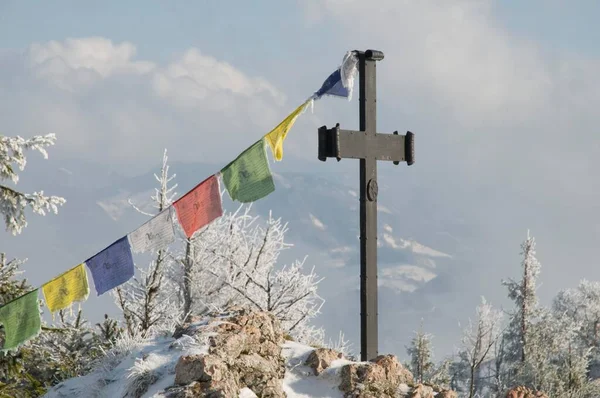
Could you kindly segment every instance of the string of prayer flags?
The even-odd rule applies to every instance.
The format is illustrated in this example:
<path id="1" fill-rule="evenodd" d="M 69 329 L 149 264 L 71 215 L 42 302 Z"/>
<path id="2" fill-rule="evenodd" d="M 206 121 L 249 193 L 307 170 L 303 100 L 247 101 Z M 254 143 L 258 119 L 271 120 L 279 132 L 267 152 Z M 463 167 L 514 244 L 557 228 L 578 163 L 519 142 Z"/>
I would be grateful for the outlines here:
<path id="1" fill-rule="evenodd" d="M 224 183 L 231 198 L 243 203 L 252 202 L 262 198 L 273 192 L 275 188 L 266 153 L 265 142 L 261 139 L 247 149 L 221 171 Z"/>
<path id="2" fill-rule="evenodd" d="M 288 132 L 294 124 L 297 118 L 304 110 L 308 104 L 312 102 L 312 99 L 309 99 L 295 110 L 288 116 L 276 127 L 272 131 L 265 135 L 265 137 L 271 148 L 274 157 L 276 161 L 281 161 L 283 156 L 283 144 Z"/>
<path id="3" fill-rule="evenodd" d="M 129 238 L 132 250 L 135 253 L 147 252 L 164 249 L 175 240 L 175 235 L 173 226 L 171 206 L 170 206 L 152 218 L 137 229 L 129 234 Z"/>
<path id="4" fill-rule="evenodd" d="M 43 285 L 42 289 L 46 304 L 52 313 L 66 308 L 76 301 L 85 301 L 89 295 L 89 287 L 86 270 L 83 263 L 82 263 Z"/>
<path id="5" fill-rule="evenodd" d="M 223 212 L 218 178 L 214 175 L 199 184 L 173 204 L 176 210 L 178 220 L 187 237 L 190 238 L 196 231 L 222 216 Z"/>
<path id="6" fill-rule="evenodd" d="M 134 274 L 134 265 L 130 245 L 127 236 L 116 241 L 105 249 L 86 261 L 86 264 L 91 271 L 97 293 L 98 296 L 128 281 Z"/>
<path id="7" fill-rule="evenodd" d="M 180 224 L 188 239 L 201 228 L 223 215 L 218 175 L 222 176 L 225 186 L 232 199 L 243 203 L 254 202 L 270 194 L 275 188 L 266 153 L 266 145 L 268 144 L 276 161 L 282 161 L 284 140 L 298 117 L 308 105 L 325 95 L 351 98 L 358 64 L 358 55 L 354 50 L 346 53 L 340 67 L 325 80 L 319 90 L 289 115 L 277 126 L 241 154 L 218 173 L 208 178 L 173 204 Z M 126 236 L 119 239 L 99 253 L 79 265 L 41 286 L 47 306 L 52 313 L 67 308 L 75 302 L 87 300 L 90 291 L 85 265 L 91 270 L 96 292 L 100 295 L 128 281 L 134 274 L 133 252 L 137 253 L 161 250 L 174 241 L 173 210 L 169 207 Z M 0 307 L 0 323 L 5 329 L 4 351 L 12 350 L 38 334 L 42 327 L 36 289 Z"/>
<path id="8" fill-rule="evenodd" d="M 41 320 L 38 299 L 38 289 L 36 289 L 0 307 L 0 323 L 4 326 L 5 336 L 3 351 L 6 352 L 16 348 L 28 340 L 38 335 L 41 330 Z"/>

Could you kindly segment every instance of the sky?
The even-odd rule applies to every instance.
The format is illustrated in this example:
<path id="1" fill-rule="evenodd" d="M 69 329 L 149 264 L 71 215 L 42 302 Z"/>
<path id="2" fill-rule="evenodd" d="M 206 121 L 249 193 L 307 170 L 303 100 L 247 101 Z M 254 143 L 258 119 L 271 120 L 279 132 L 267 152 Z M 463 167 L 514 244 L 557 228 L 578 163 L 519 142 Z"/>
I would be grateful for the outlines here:
<path id="1" fill-rule="evenodd" d="M 426 211 L 425 206 L 436 206 L 477 232 L 467 244 L 477 251 L 474 276 L 464 273 L 464 286 L 498 300 L 504 295 L 499 278 L 519 275 L 519 245 L 530 229 L 538 242 L 538 256 L 542 264 L 540 295 L 547 304 L 559 289 L 575 286 L 581 278 L 599 279 L 597 244 L 600 233 L 600 191 L 595 162 L 600 154 L 598 135 L 600 95 L 600 50 L 597 45 L 600 32 L 594 19 L 600 10 L 599 2 L 550 0 L 543 2 L 460 0 L 382 0 L 367 2 L 356 0 L 229 2 L 184 2 L 136 1 L 95 4 L 72 1 L 44 2 L 0 0 L 0 127 L 5 134 L 26 136 L 54 131 L 59 139 L 49 155 L 55 159 L 81 159 L 125 175 L 137 175 L 151 170 L 166 146 L 173 161 L 226 163 L 269 130 L 306 99 L 340 63 L 346 50 L 374 48 L 385 52 L 385 59 L 378 64 L 378 128 L 383 132 L 412 130 L 416 135 L 416 163 L 409 168 L 380 165 L 382 170 L 395 170 L 399 177 L 389 184 L 406 184 L 406 195 L 413 194 L 407 175 L 425 189 L 426 199 L 414 198 L 408 211 Z M 358 128 L 358 102 L 324 98 L 299 119 L 286 142 L 283 161 L 273 166 L 276 170 L 296 170 L 356 172 L 356 164 L 317 161 L 316 133 L 318 126 L 341 123 L 342 128 Z M 35 169 L 23 174 L 37 183 Z M 49 194 L 52 187 L 39 182 Z M 464 294 L 456 286 L 453 294 Z"/>

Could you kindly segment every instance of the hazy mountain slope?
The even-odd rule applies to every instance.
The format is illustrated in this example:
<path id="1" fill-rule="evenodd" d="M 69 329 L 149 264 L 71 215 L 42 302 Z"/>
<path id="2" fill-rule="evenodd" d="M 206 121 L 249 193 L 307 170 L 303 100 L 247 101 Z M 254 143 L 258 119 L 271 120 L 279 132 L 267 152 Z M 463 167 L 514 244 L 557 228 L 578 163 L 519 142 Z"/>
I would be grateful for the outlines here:
<path id="1" fill-rule="evenodd" d="M 288 241 L 296 246 L 282 257 L 284 261 L 308 255 L 307 266 L 315 265 L 318 274 L 325 277 L 319 292 L 327 301 L 317 322 L 325 327 L 331 337 L 342 328 L 359 349 L 359 270 L 357 173 L 331 173 L 289 172 L 275 175 L 277 191 L 252 205 L 257 214 L 267 215 L 269 210 L 289 223 Z M 379 262 L 381 351 L 403 354 L 405 345 L 422 317 L 430 318 L 431 330 L 438 324 L 447 324 L 448 317 L 433 308 L 432 295 L 422 294 L 431 285 L 437 291 L 446 289 L 454 276 L 455 254 L 465 250 L 460 244 L 460 228 L 444 228 L 442 217 L 433 209 L 425 219 L 421 213 L 411 213 L 412 204 L 419 192 L 404 193 L 395 183 L 400 177 L 385 170 L 381 172 L 379 203 Z M 64 166 L 50 163 L 50 167 L 39 168 L 35 179 L 49 182 L 47 190 L 67 198 L 67 203 L 58 216 L 35 217 L 35 228 L 28 229 L 25 237 L 8 237 L 11 256 L 29 257 L 25 273 L 35 285 L 41 283 L 84 260 L 144 222 L 145 218 L 134 211 L 127 202 L 130 198 L 140 207 L 150 210 L 149 198 L 154 188 L 153 171 L 136 177 L 125 177 L 106 173 L 90 164 Z M 215 171 L 215 165 L 173 163 L 171 168 L 179 185 L 177 192 L 181 195 Z M 96 297 L 93 292 L 85 306 L 92 321 L 98 320 L 106 312 L 113 314 L 117 312 L 108 296 Z M 458 332 L 456 322 L 448 332 L 443 347 L 448 348 Z M 234 210 L 236 206 L 225 194 L 225 207 Z M 36 241 L 35 251 L 29 246 Z M 453 300 L 443 300 L 448 306 Z"/>

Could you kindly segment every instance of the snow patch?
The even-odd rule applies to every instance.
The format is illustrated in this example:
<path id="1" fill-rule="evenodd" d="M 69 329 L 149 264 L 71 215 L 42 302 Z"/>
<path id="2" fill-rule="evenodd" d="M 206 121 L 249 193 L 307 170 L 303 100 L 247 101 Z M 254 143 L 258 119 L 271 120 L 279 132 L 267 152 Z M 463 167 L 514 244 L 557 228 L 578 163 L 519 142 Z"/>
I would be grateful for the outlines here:
<path id="1" fill-rule="evenodd" d="M 382 239 L 388 247 L 391 247 L 392 249 L 401 250 L 408 249 L 414 253 L 430 257 L 442 257 L 451 258 L 450 255 L 434 249 L 424 245 L 414 240 L 410 240 L 399 238 L 398 240 L 393 236 L 391 235 L 392 229 L 389 225 L 385 225 L 383 229 L 387 232 L 382 235 Z M 383 248 L 383 245 L 378 240 L 378 246 Z"/>
<path id="2" fill-rule="evenodd" d="M 354 251 L 354 249 L 349 246 L 344 246 L 342 247 L 334 248 L 329 251 L 332 253 L 349 253 Z"/>
<path id="3" fill-rule="evenodd" d="M 377 210 L 384 213 L 391 214 L 392 214 L 391 210 L 388 209 L 388 208 L 378 204 L 377 206 Z"/>
<path id="4" fill-rule="evenodd" d="M 383 235 L 383 239 L 387 245 L 394 249 L 397 249 L 404 248 L 407 246 L 402 246 L 402 247 L 397 244 L 394 237 L 386 233 L 386 234 Z"/>
<path id="5" fill-rule="evenodd" d="M 123 348 L 132 352 L 127 352 L 108 368 L 104 367 L 96 369 L 92 374 L 67 380 L 49 390 L 45 398 L 63 398 L 77 396 L 107 398 L 129 396 L 139 396 L 143 398 L 165 398 L 165 389 L 174 385 L 176 363 L 182 355 L 192 355 L 207 352 L 208 347 L 191 344 L 190 336 L 178 340 L 185 340 L 177 343 L 175 339 L 168 337 L 159 337 L 143 341 L 132 341 Z M 289 398 L 342 398 L 343 394 L 339 389 L 341 369 L 344 365 L 354 363 L 346 359 L 335 360 L 330 367 L 318 376 L 314 376 L 313 370 L 303 364 L 314 348 L 296 342 L 286 341 L 282 346 L 282 354 L 286 361 L 286 370 L 283 382 L 283 389 Z M 248 388 L 244 388 L 239 391 L 239 398 L 257 398 L 256 394 Z"/>
<path id="6" fill-rule="evenodd" d="M 303 364 L 314 349 L 295 342 L 286 342 L 283 346 L 282 354 L 286 359 L 286 372 L 284 377 L 283 386 L 284 391 L 289 398 L 342 398 L 343 394 L 338 388 L 340 381 L 339 375 L 341 367 L 352 362 L 343 359 L 334 361 L 329 368 L 318 376 L 314 376 L 312 369 Z"/>
<path id="7" fill-rule="evenodd" d="M 400 243 L 403 248 L 409 247 L 413 253 L 420 254 L 432 257 L 442 257 L 451 258 L 452 256 L 448 254 L 438 251 L 432 248 L 426 246 L 414 240 L 408 240 L 400 239 L 401 243 Z"/>
<path id="8" fill-rule="evenodd" d="M 378 285 L 382 287 L 386 287 L 399 292 L 413 292 L 420 286 L 434 279 L 437 275 L 433 272 L 420 266 L 403 264 L 398 266 L 381 269 L 381 275 L 378 279 Z"/>
<path id="9" fill-rule="evenodd" d="M 272 176 L 273 176 L 275 180 L 277 180 L 279 184 L 286 188 L 291 188 L 292 186 L 292 185 L 286 178 L 279 174 L 272 172 Z"/>
<path id="10" fill-rule="evenodd" d="M 313 215 L 309 213 L 310 218 L 313 225 L 317 228 L 321 230 L 325 230 L 326 229 L 324 224 L 317 218 Z"/>
<path id="11" fill-rule="evenodd" d="M 125 212 L 131 212 L 131 214 L 137 214 L 129 202 L 130 199 L 137 207 L 143 211 L 151 214 L 156 213 L 156 209 L 153 206 L 152 202 L 147 199 L 154 193 L 148 190 L 133 194 L 133 193 L 127 191 L 123 191 L 116 195 L 109 198 L 97 201 L 96 204 L 100 206 L 114 221 L 117 221 L 127 213 Z"/>

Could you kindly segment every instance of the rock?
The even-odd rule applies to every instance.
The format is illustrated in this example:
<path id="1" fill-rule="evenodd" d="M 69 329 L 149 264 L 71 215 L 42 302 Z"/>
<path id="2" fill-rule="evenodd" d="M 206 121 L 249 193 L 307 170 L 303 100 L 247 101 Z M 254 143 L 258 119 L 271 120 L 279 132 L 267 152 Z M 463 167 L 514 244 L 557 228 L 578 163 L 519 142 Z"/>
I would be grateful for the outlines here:
<path id="1" fill-rule="evenodd" d="M 206 382 L 224 380 L 231 377 L 226 364 L 219 358 L 213 355 L 191 355 L 180 357 L 175 369 L 175 384 L 182 385 L 189 384 L 195 381 Z"/>
<path id="2" fill-rule="evenodd" d="M 380 355 L 368 363 L 350 364 L 342 367 L 341 376 L 340 390 L 344 391 L 346 397 L 357 397 L 364 398 L 372 396 L 382 397 L 396 397 L 401 384 L 413 384 L 413 375 L 399 363 L 396 356 L 392 355 Z"/>
<path id="3" fill-rule="evenodd" d="M 229 334 L 222 333 L 209 337 L 209 354 L 218 355 L 227 363 L 231 365 L 243 353 L 248 352 L 249 348 L 247 342 L 247 336 L 242 333 L 237 333 Z"/>
<path id="4" fill-rule="evenodd" d="M 315 375 L 319 375 L 322 371 L 328 368 L 334 360 L 341 359 L 343 358 L 343 354 L 339 353 L 332 349 L 324 348 L 317 348 L 310 354 L 305 362 L 305 365 L 311 367 L 313 370 Z"/>
<path id="5" fill-rule="evenodd" d="M 229 398 L 238 396 L 239 387 L 231 381 L 223 380 L 225 381 L 198 382 L 194 382 L 167 395 L 168 398 L 196 398 L 200 397 L 209 398 Z"/>
<path id="6" fill-rule="evenodd" d="M 380 366 L 384 369 L 387 379 L 391 381 L 395 384 L 412 384 L 414 380 L 411 372 L 398 362 L 397 357 L 393 355 L 381 355 L 370 361 Z"/>
<path id="7" fill-rule="evenodd" d="M 518 386 L 511 389 L 507 392 L 506 398 L 549 398 L 545 393 L 538 391 L 533 391 L 526 387 L 522 386 Z"/>
<path id="8" fill-rule="evenodd" d="M 268 398 L 286 398 L 282 382 L 285 372 L 285 361 L 281 355 L 283 339 L 283 335 L 280 325 L 273 315 L 266 313 L 252 313 L 240 309 L 227 319 L 222 319 L 218 322 L 209 322 L 209 330 L 217 332 L 209 338 L 209 349 L 207 355 L 193 355 L 181 357 L 176 366 L 175 383 L 186 387 L 174 387 L 170 389 L 170 396 L 178 398 L 197 397 L 236 397 L 240 389 L 246 387 L 254 392 L 257 396 Z"/>
<path id="9" fill-rule="evenodd" d="M 281 380 L 285 374 L 285 365 L 283 360 L 277 362 L 264 358 L 258 354 L 254 353 L 249 355 L 242 355 L 238 360 L 234 367 L 234 371 L 239 375 L 240 384 L 246 386 L 259 396 L 284 397 Z"/>
<path id="10" fill-rule="evenodd" d="M 435 398 L 434 392 L 432 387 L 421 384 L 417 384 L 413 389 L 409 396 L 409 398 Z"/>
<path id="11" fill-rule="evenodd" d="M 396 396 L 396 393 L 399 387 L 398 378 L 387 379 L 385 370 L 382 366 L 372 363 L 364 364 L 349 364 L 342 367 L 339 389 L 343 391 L 345 397 L 365 398 L 370 397 L 391 398 Z"/>

